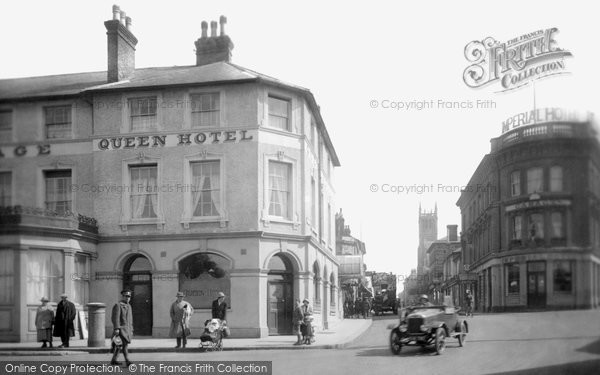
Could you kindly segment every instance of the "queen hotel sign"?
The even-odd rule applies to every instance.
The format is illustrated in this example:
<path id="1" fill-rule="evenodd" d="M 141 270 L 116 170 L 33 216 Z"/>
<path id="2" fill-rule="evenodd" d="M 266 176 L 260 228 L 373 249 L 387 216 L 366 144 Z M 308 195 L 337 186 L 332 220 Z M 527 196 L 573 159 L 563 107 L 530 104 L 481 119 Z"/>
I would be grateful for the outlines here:
<path id="1" fill-rule="evenodd" d="M 159 135 L 123 136 L 98 139 L 94 141 L 94 151 L 143 148 L 181 146 L 196 145 L 236 143 L 251 141 L 254 139 L 255 135 L 252 130 L 229 130 L 225 131 L 216 131 Z"/>
<path id="2" fill-rule="evenodd" d="M 502 43 L 491 37 L 486 38 L 481 41 L 473 41 L 466 45 L 464 52 L 465 57 L 471 64 L 464 70 L 463 79 L 467 86 L 477 88 L 498 83 L 501 87 L 500 91 L 507 91 L 522 87 L 537 79 L 554 75 L 566 73 L 564 59 L 573 55 L 569 51 L 559 48 L 556 38 L 558 28 L 543 29 L 519 36 Z"/>
<path id="3" fill-rule="evenodd" d="M 255 140 L 257 134 L 256 130 L 232 130 L 212 131 L 187 133 L 154 135 L 156 134 L 129 136 L 120 136 L 97 139 L 93 141 L 93 151 L 118 150 L 153 148 L 181 146 L 238 143 L 246 142 Z M 79 146 L 83 144 L 83 148 L 76 147 L 74 143 L 62 143 L 53 145 L 49 144 L 27 145 L 23 144 L 14 146 L 0 147 L 0 159 L 5 158 L 36 156 L 46 156 L 52 154 L 60 155 L 77 153 L 77 150 L 84 150 L 90 146 L 85 146 L 85 142 L 78 142 Z"/>

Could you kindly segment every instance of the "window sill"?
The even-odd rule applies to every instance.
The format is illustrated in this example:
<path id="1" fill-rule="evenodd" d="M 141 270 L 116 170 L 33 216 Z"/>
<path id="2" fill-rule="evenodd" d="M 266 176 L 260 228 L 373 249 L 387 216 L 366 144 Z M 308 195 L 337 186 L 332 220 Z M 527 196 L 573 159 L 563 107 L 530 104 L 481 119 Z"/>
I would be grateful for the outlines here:
<path id="1" fill-rule="evenodd" d="M 301 223 L 287 219 L 281 217 L 273 216 L 262 217 L 263 224 L 264 222 L 265 227 L 269 227 L 271 222 L 279 224 L 292 225 L 294 230 L 298 230 Z"/>
<path id="2" fill-rule="evenodd" d="M 50 138 L 46 137 L 44 138 L 44 142 L 52 142 L 69 141 L 74 139 L 74 137 L 73 136 L 69 136 L 67 137 L 54 137 Z"/>
<path id="3" fill-rule="evenodd" d="M 291 130 L 283 129 L 276 127 L 269 126 L 268 124 L 263 126 L 262 125 L 262 129 L 268 131 L 278 134 L 283 135 L 290 136 L 288 135 L 293 135 L 297 137 L 299 137 L 301 136 L 297 134 Z"/>
<path id="4" fill-rule="evenodd" d="M 200 224 L 215 223 L 219 223 L 220 227 L 222 228 L 226 227 L 229 221 L 227 218 L 223 217 L 194 217 L 189 219 L 185 219 L 180 222 L 184 228 L 184 229 L 188 229 L 190 228 L 190 224 Z"/>
<path id="5" fill-rule="evenodd" d="M 127 231 L 127 227 L 129 226 L 150 225 L 156 225 L 158 231 L 159 230 L 163 230 L 166 223 L 165 220 L 161 219 L 148 219 L 146 220 L 135 220 L 124 222 L 120 222 L 119 225 L 123 231 Z"/>

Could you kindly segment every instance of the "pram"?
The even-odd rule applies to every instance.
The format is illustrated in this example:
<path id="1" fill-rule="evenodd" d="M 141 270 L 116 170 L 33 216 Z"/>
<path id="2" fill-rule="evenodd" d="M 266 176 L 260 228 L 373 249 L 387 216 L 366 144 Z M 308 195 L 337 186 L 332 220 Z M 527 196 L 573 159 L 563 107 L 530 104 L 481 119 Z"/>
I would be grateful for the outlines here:
<path id="1" fill-rule="evenodd" d="M 223 347 L 222 340 L 224 336 L 223 332 L 226 326 L 221 320 L 217 319 L 210 320 L 205 320 L 205 328 L 203 333 L 200 338 L 200 347 L 208 351 L 222 351 Z"/>

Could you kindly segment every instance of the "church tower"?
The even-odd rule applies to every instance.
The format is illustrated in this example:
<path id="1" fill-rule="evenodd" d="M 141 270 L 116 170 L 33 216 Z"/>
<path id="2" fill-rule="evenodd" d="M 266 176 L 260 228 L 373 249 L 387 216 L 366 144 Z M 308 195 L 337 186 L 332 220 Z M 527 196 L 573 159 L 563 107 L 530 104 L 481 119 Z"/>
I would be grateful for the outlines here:
<path id="1" fill-rule="evenodd" d="M 419 207 L 419 236 L 418 259 L 418 263 L 417 272 L 419 275 L 423 274 L 423 270 L 425 259 L 425 255 L 427 250 L 432 243 L 437 240 L 438 236 L 437 229 L 438 225 L 437 202 L 433 211 L 423 211 L 420 204 Z"/>

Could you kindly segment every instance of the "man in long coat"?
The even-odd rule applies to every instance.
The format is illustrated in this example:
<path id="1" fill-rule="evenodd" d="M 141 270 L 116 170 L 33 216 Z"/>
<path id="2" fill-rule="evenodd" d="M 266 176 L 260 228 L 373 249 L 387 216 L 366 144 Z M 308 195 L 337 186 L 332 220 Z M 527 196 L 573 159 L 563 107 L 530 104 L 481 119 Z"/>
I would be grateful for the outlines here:
<path id="1" fill-rule="evenodd" d="M 176 299 L 171 306 L 170 311 L 171 322 L 169 336 L 177 339 L 177 344 L 175 348 L 180 348 L 183 342 L 183 348 L 185 348 L 187 343 L 187 337 L 190 332 L 190 318 L 194 311 L 192 305 L 188 302 L 183 300 L 184 294 L 181 292 L 177 292 Z"/>
<path id="2" fill-rule="evenodd" d="M 126 290 L 121 292 L 122 300 L 113 306 L 111 319 L 113 324 L 114 331 L 113 335 L 117 335 L 121 337 L 123 354 L 128 368 L 131 363 L 128 358 L 128 352 L 127 348 L 129 343 L 131 343 L 133 334 L 132 311 L 129 301 L 131 300 L 131 292 Z M 118 347 L 115 347 L 111 363 L 112 365 L 118 365 L 117 358 L 119 351 Z"/>
<path id="3" fill-rule="evenodd" d="M 74 324 L 74 320 L 76 316 L 76 309 L 74 304 L 68 300 L 68 294 L 61 294 L 61 302 L 58 303 L 56 311 L 53 337 L 61 337 L 62 344 L 58 348 L 69 347 L 70 337 L 75 337 Z"/>

